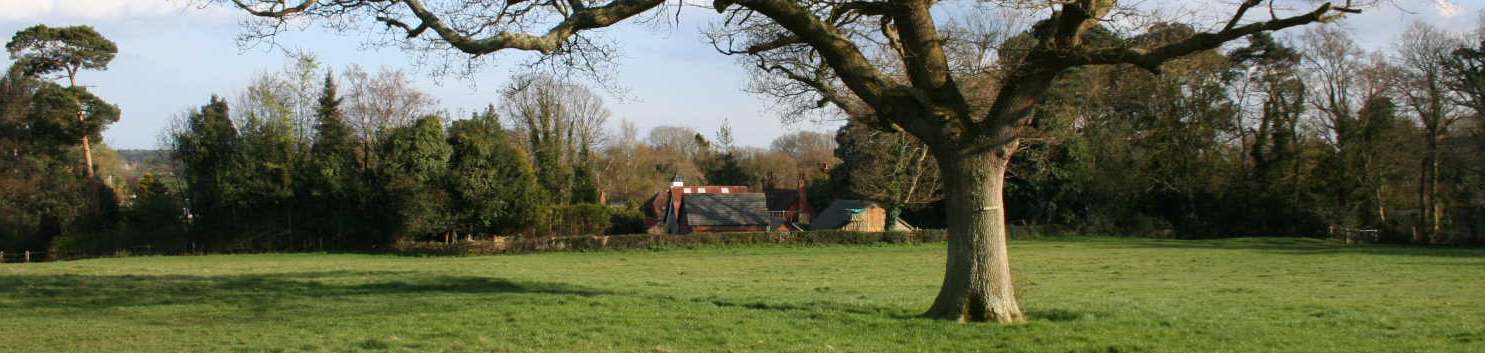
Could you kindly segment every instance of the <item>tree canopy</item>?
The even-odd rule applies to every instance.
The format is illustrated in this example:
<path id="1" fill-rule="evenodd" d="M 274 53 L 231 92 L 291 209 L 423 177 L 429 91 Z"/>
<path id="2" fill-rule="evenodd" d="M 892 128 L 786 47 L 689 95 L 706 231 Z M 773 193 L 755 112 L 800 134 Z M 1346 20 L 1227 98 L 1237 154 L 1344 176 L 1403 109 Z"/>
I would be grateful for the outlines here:
<path id="1" fill-rule="evenodd" d="M 89 26 L 51 27 L 44 25 L 37 25 L 25 29 L 16 33 L 6 47 L 12 58 L 29 74 L 42 76 L 61 73 L 66 77 L 75 76 L 80 69 L 105 70 L 119 50 L 115 43 L 104 37 Z"/>

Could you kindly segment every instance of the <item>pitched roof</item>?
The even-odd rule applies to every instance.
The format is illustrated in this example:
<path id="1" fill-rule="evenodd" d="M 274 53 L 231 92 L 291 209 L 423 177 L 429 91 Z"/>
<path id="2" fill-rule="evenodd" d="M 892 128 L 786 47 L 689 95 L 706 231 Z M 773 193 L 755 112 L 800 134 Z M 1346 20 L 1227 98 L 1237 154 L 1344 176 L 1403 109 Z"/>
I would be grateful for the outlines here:
<path id="1" fill-rule="evenodd" d="M 874 202 L 859 200 L 834 200 L 827 209 L 821 212 L 815 217 L 810 226 L 814 230 L 837 229 L 842 227 L 849 223 L 852 215 L 858 213 L 867 208 L 877 206 Z"/>
<path id="2" fill-rule="evenodd" d="M 641 210 L 646 217 L 657 219 L 663 218 L 665 211 L 665 207 L 668 201 L 669 193 L 665 191 L 661 191 L 647 199 L 641 207 Z"/>
<path id="3" fill-rule="evenodd" d="M 861 200 L 836 200 L 824 211 L 820 212 L 810 225 L 812 230 L 840 229 L 851 222 L 851 215 L 863 212 L 870 207 L 882 207 L 874 202 Z M 917 229 L 904 220 L 898 217 L 895 229 L 901 231 L 911 231 Z"/>
<path id="4" fill-rule="evenodd" d="M 682 198 L 682 209 L 686 222 L 692 226 L 734 226 L 771 225 L 765 194 L 761 193 L 729 193 L 727 194 L 689 194 Z"/>

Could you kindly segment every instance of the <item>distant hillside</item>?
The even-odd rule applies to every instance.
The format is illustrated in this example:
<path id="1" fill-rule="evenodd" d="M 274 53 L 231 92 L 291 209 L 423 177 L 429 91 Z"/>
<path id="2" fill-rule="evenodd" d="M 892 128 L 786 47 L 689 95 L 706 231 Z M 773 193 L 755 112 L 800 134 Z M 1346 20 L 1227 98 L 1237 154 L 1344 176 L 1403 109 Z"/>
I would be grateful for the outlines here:
<path id="1" fill-rule="evenodd" d="M 143 149 L 123 149 L 116 151 L 125 164 L 130 172 L 136 176 L 141 175 L 147 172 L 152 172 L 158 174 L 165 174 L 170 172 L 170 162 L 169 151 L 156 149 L 147 150 Z"/>

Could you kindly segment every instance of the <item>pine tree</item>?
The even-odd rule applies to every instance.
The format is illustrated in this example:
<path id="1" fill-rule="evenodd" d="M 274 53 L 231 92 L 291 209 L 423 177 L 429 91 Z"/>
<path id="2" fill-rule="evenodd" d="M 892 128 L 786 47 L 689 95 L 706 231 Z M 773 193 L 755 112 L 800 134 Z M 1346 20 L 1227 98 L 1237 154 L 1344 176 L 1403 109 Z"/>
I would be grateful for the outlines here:
<path id="1" fill-rule="evenodd" d="M 305 227 L 313 236 L 328 237 L 335 243 L 351 240 L 346 238 L 347 234 L 352 234 L 363 205 L 366 192 L 357 169 L 356 148 L 357 144 L 354 135 L 345 121 L 333 74 L 327 73 L 316 111 L 315 132 L 313 142 L 300 173 L 297 193 L 307 223 Z"/>

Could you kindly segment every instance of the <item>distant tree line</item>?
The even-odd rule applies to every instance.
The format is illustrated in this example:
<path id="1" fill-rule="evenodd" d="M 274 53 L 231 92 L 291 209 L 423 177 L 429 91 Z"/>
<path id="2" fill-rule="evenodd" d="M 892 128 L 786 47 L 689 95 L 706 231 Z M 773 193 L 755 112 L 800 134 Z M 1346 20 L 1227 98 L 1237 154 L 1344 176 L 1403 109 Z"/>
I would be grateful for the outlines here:
<path id="1" fill-rule="evenodd" d="M 1380 230 L 1388 241 L 1428 243 L 1480 242 L 1485 236 L 1485 104 L 1485 31 L 1458 34 L 1417 22 L 1388 49 L 1367 52 L 1340 26 L 1319 26 L 1287 39 L 1258 33 L 1228 48 L 1204 52 L 1164 64 L 1160 76 L 1132 66 L 1083 67 L 1064 74 L 1048 92 L 1007 177 L 1008 219 L 1015 223 L 1065 226 L 1082 232 L 1187 237 L 1263 236 L 1323 236 L 1331 232 L 1364 229 Z M 839 193 L 879 201 L 907 212 L 911 221 L 931 225 L 943 219 L 936 170 L 922 159 L 925 146 L 901 133 L 882 132 L 854 122 L 841 129 L 837 154 L 844 162 L 831 179 Z M 1153 46 L 1194 33 L 1187 25 L 1166 25 L 1128 39 L 1101 32 L 1095 39 Z M 1015 36 L 984 50 L 989 55 L 1014 55 L 1019 44 Z"/>
<path id="2" fill-rule="evenodd" d="M 640 232 L 640 206 L 677 175 L 694 184 L 806 189 L 817 210 L 835 199 L 872 199 L 921 228 L 944 226 L 943 181 L 929 148 L 911 136 L 850 121 L 834 135 L 805 131 L 787 133 L 765 148 L 736 145 L 730 122 L 710 135 L 684 126 L 658 126 L 643 135 L 633 123 L 612 118 L 599 95 L 574 82 L 537 74 L 519 75 L 503 88 L 497 104 L 463 118 L 436 110 L 436 99 L 416 89 L 402 72 L 348 67 L 335 75 L 306 55 L 282 70 L 260 73 L 239 95 L 214 98 L 180 115 L 165 136 L 166 154 L 128 152 L 128 162 L 101 142 L 101 132 L 120 111 L 75 82 L 79 69 L 104 69 L 116 48 L 86 27 L 34 28 L 18 34 L 6 48 L 17 61 L 0 81 L 0 248 L 98 254 L 133 249 L 232 251 L 377 248 L 401 240 L 439 241 L 497 235 L 528 236 Z M 1426 243 L 1479 242 L 1485 223 L 1485 38 L 1481 33 L 1455 33 L 1418 23 L 1386 50 L 1366 53 L 1343 29 L 1325 25 L 1292 37 L 1250 36 L 1243 42 L 1172 61 L 1158 75 L 1130 66 L 1090 66 L 1069 71 L 1046 93 L 1007 176 L 1007 216 L 1013 223 L 1063 226 L 1086 233 L 1189 237 L 1252 236 L 1316 236 L 1339 230 L 1378 229 L 1391 241 Z M 1167 25 L 1131 38 L 1097 31 L 1088 40 L 1153 47 L 1193 32 L 1187 25 Z M 962 45 L 959 32 L 949 31 L 949 44 L 962 56 L 1014 55 L 1025 42 L 1010 34 L 990 45 Z M 75 47 L 72 51 L 35 50 L 57 43 Z M 992 69 L 964 84 L 997 79 Z"/>
<path id="3" fill-rule="evenodd" d="M 368 71 L 352 65 L 337 75 L 322 68 L 312 56 L 303 55 L 284 69 L 260 73 L 234 97 L 213 96 L 204 104 L 179 114 L 163 137 L 165 152 L 125 151 L 124 158 L 99 143 L 92 147 L 100 162 L 99 175 L 88 177 L 78 134 L 89 128 L 95 142 L 102 126 L 118 118 L 113 106 L 80 107 L 72 101 L 105 103 L 89 95 L 77 100 L 70 95 L 88 93 L 80 87 L 70 91 L 16 64 L 0 88 L 3 97 L 7 175 L 5 228 L 3 249 L 50 249 L 57 256 L 110 254 L 117 251 L 216 252 L 379 248 L 398 241 L 445 241 L 467 237 L 564 235 L 643 232 L 639 204 L 679 174 L 692 183 L 763 186 L 768 182 L 798 186 L 795 177 L 817 179 L 834 163 L 829 135 L 802 131 L 780 138 L 771 149 L 732 146 L 730 126 L 710 137 L 686 127 L 656 127 L 645 141 L 638 140 L 634 125 L 623 121 L 617 134 L 606 129 L 610 114 L 597 94 L 575 83 L 544 75 L 518 75 L 503 90 L 498 104 L 458 120 L 436 110 L 436 99 L 418 90 L 401 71 Z M 103 123 L 91 127 L 75 125 L 78 110 Z"/>
<path id="4" fill-rule="evenodd" d="M 501 102 L 467 118 L 453 121 L 431 110 L 432 99 L 409 85 L 400 72 L 380 73 L 375 80 L 357 79 L 369 76 L 353 66 L 338 82 L 333 74 L 317 75 L 318 63 L 307 57 L 283 70 L 261 74 L 233 104 L 214 96 L 206 105 L 185 114 L 166 138 L 178 169 L 180 209 L 187 210 L 178 238 L 156 243 L 204 247 L 209 251 L 342 248 L 373 248 L 403 240 L 446 241 L 468 237 L 565 235 L 643 232 L 638 204 L 684 170 L 696 170 L 701 176 L 693 181 L 760 186 L 763 178 L 740 163 L 768 153 L 718 145 L 688 128 L 657 127 L 652 144 L 637 143 L 631 138 L 612 139 L 605 126 L 610 115 L 601 98 L 581 85 L 548 76 L 520 75 L 502 89 Z M 780 140 L 782 144 L 811 138 L 828 141 L 827 135 L 804 133 Z M 831 146 L 813 141 L 814 156 L 828 158 Z M 666 131 L 685 131 L 683 142 L 662 141 Z M 339 81 L 351 82 L 350 94 L 340 94 Z M 731 142 L 726 127 L 717 138 Z M 305 86 L 320 90 L 317 94 L 304 93 Z M 306 84 L 303 80 L 320 80 L 319 86 Z M 673 142 L 677 148 L 657 147 Z"/>

